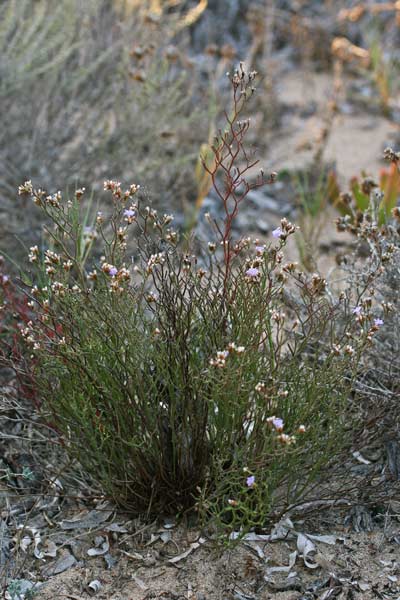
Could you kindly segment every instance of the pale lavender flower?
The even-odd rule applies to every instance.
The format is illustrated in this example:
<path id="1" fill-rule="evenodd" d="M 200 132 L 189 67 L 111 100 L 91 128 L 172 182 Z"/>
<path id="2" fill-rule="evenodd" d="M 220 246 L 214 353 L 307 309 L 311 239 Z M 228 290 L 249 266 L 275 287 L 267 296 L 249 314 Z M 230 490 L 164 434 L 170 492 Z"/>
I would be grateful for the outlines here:
<path id="1" fill-rule="evenodd" d="M 258 276 L 259 274 L 259 270 L 253 266 L 246 271 L 246 276 L 252 278 L 254 278 Z"/>
<path id="2" fill-rule="evenodd" d="M 129 218 L 133 218 L 135 216 L 136 212 L 134 210 L 130 209 L 126 209 L 123 214 L 125 218 L 126 217 Z"/>
<path id="3" fill-rule="evenodd" d="M 281 418 L 277 418 L 275 417 L 272 421 L 273 426 L 274 426 L 277 431 L 282 431 L 284 426 L 284 423 L 282 419 Z"/>
<path id="4" fill-rule="evenodd" d="M 251 475 L 252 476 L 247 477 L 246 481 L 246 485 L 249 487 L 253 487 L 255 483 L 255 476 Z"/>
<path id="5" fill-rule="evenodd" d="M 118 273 L 118 269 L 115 267 L 111 267 L 109 270 L 109 274 L 113 277 Z"/>
<path id="6" fill-rule="evenodd" d="M 377 328 L 378 327 L 384 324 L 384 321 L 380 318 L 375 318 L 374 320 L 374 324 Z"/>
<path id="7" fill-rule="evenodd" d="M 283 233 L 282 229 L 279 227 L 278 227 L 272 231 L 272 236 L 275 238 L 280 238 L 280 237 Z"/>
<path id="8" fill-rule="evenodd" d="M 355 307 L 352 312 L 354 312 L 352 313 L 358 316 L 360 316 L 360 315 L 362 311 L 362 307 L 359 305 Z"/>
<path id="9" fill-rule="evenodd" d="M 261 246 L 259 245 L 255 247 L 256 252 L 259 254 L 263 254 L 265 250 L 265 246 Z"/>

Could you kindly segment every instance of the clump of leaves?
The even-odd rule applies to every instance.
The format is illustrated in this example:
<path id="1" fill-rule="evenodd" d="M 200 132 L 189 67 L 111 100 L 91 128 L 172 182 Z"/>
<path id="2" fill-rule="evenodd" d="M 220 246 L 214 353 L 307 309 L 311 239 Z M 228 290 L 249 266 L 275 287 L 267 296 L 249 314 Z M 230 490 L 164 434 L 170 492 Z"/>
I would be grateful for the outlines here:
<path id="1" fill-rule="evenodd" d="M 352 221 L 356 224 L 357 216 L 373 209 L 375 218 L 378 225 L 383 225 L 391 215 L 391 211 L 396 207 L 400 194 L 400 176 L 398 168 L 396 164 L 392 163 L 389 168 L 383 168 L 380 172 L 378 181 L 364 173 L 362 175 L 362 179 L 355 177 L 351 179 L 349 192 L 342 193 L 338 193 L 334 199 L 333 203 L 342 215 L 348 215 Z"/>
<path id="2" fill-rule="evenodd" d="M 22 598 L 25 600 L 33 600 L 36 596 L 39 590 L 40 585 L 37 586 L 28 580 L 22 579 L 13 579 L 8 582 L 5 594 L 5 598 L 7 598 L 10 600 L 19 600 Z"/>
<path id="3" fill-rule="evenodd" d="M 336 299 L 321 275 L 306 276 L 295 264 L 284 260 L 284 249 L 288 238 L 296 233 L 296 227 L 284 218 L 267 245 L 248 238 L 234 240 L 232 225 L 250 189 L 274 181 L 275 174 L 265 177 L 262 170 L 255 181 L 246 177 L 258 161 L 245 145 L 249 122 L 245 115 L 256 73 L 246 73 L 242 65 L 231 76 L 233 108 L 213 144 L 214 162 L 205 164 L 226 215 L 222 223 L 207 214 L 211 238 L 197 241 L 195 253 L 190 239 L 180 246 L 178 233 L 171 226 L 172 218 L 144 205 L 140 189 L 134 184 L 124 191 L 118 181 L 105 181 L 105 188 L 112 198 L 110 213 L 97 214 L 92 230 L 84 231 L 80 215 L 85 212 L 82 190 L 67 202 L 60 193 L 49 195 L 26 182 L 19 193 L 32 198 L 50 221 L 51 248 L 42 251 L 32 246 L 29 257 L 36 270 L 26 282 L 30 305 L 35 314 L 21 334 L 35 358 L 35 376 L 45 409 L 68 450 L 102 486 L 106 494 L 131 511 L 152 514 L 196 508 L 222 532 L 264 525 L 273 508 L 284 507 L 304 495 L 325 464 L 335 456 L 344 437 L 346 399 L 364 347 L 374 336 L 373 322 L 366 318 L 360 327 L 352 312 L 366 291 L 356 283 Z M 134 253 L 127 252 L 129 238 L 133 238 Z"/>

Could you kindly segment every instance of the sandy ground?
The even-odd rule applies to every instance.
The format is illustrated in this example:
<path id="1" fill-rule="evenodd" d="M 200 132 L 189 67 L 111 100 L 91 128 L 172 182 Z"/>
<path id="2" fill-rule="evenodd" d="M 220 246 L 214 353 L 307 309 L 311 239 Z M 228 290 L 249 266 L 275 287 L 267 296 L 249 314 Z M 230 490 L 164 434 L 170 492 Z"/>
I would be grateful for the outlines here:
<path id="1" fill-rule="evenodd" d="M 317 73 L 302 71 L 290 71 L 279 78 L 276 93 L 280 101 L 284 102 L 286 109 L 280 130 L 272 136 L 271 149 L 268 158 L 272 169 L 302 169 L 308 165 L 328 111 L 328 103 L 334 96 L 332 75 L 327 73 Z M 382 114 L 373 114 L 348 103 L 341 93 L 337 99 L 339 110 L 334 118 L 332 129 L 327 141 L 323 156 L 326 162 L 335 164 L 341 184 L 347 184 L 350 178 L 365 171 L 376 176 L 382 166 L 382 150 L 388 146 L 399 131 L 399 126 L 385 118 Z M 345 89 L 350 80 L 343 83 Z"/>
<path id="2" fill-rule="evenodd" d="M 307 568 L 300 556 L 289 573 L 270 573 L 269 568 L 288 566 L 289 556 L 296 547 L 296 541 L 281 541 L 274 543 L 259 543 L 244 544 L 219 556 L 206 544 L 175 564 L 171 564 L 168 557 L 189 546 L 175 534 L 172 542 L 161 548 L 147 547 L 147 552 L 142 552 L 145 560 L 138 560 L 138 554 L 131 552 L 131 559 L 123 554 L 112 570 L 106 570 L 101 559 L 86 560 L 62 574 L 53 577 L 37 592 L 37 599 L 50 600 L 58 598 L 84 599 L 90 596 L 88 585 L 93 580 L 99 580 L 101 587 L 94 597 L 105 600 L 144 600 L 150 598 L 201 600 L 295 600 L 317 598 L 324 600 L 334 597 L 344 599 L 400 598 L 400 531 L 398 520 L 395 526 L 366 533 L 336 532 L 338 536 L 335 545 L 318 544 L 317 562 L 321 564 L 315 568 Z"/>

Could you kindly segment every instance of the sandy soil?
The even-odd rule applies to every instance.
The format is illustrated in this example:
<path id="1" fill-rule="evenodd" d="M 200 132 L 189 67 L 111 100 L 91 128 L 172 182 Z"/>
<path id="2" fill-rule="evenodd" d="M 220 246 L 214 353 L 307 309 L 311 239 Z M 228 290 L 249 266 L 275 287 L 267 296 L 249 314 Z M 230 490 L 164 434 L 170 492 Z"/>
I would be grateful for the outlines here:
<path id="1" fill-rule="evenodd" d="M 286 109 L 282 119 L 282 128 L 273 134 L 270 146 L 272 148 L 267 158 L 272 169 L 302 169 L 308 166 L 328 112 L 328 103 L 333 97 L 333 79 L 330 73 L 314 73 L 310 71 L 290 71 L 279 78 L 276 92 L 280 101 L 284 102 Z M 382 150 L 389 145 L 400 127 L 380 114 L 370 114 L 359 107 L 349 104 L 338 96 L 338 112 L 334 118 L 332 128 L 323 155 L 326 162 L 335 164 L 340 182 L 345 185 L 351 177 L 358 175 L 363 171 L 376 175 L 382 166 Z M 351 80 L 343 82 L 344 89 Z"/>
<path id="2" fill-rule="evenodd" d="M 86 560 L 62 574 L 52 577 L 38 592 L 37 597 L 43 600 L 52 600 L 58 598 L 82 599 L 89 597 L 88 584 L 94 580 L 100 581 L 101 589 L 94 595 L 100 600 L 144 600 L 150 598 L 201 600 L 262 600 L 272 599 L 279 600 L 345 598 L 371 599 L 376 598 L 398 598 L 400 594 L 400 567 L 399 522 L 390 531 L 382 529 L 367 533 L 336 532 L 338 536 L 335 546 L 318 543 L 317 561 L 321 564 L 314 569 L 306 568 L 303 561 L 299 556 L 288 577 L 287 573 L 268 574 L 268 568 L 287 566 L 290 554 L 296 547 L 295 541 L 281 541 L 269 544 L 261 543 L 244 544 L 219 556 L 207 545 L 193 551 L 189 557 L 171 565 L 168 558 L 170 552 L 184 551 L 189 545 L 175 533 L 172 541 L 163 548 L 148 547 L 143 561 L 138 560 L 136 554 L 131 553 L 131 559 L 123 555 L 111 570 L 106 570 L 101 559 Z"/>

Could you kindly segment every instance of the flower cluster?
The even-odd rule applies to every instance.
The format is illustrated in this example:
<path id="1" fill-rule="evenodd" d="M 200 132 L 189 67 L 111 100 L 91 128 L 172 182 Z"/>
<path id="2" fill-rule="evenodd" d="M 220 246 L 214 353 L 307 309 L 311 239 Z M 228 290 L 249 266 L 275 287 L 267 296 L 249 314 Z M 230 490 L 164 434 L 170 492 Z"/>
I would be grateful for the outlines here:
<path id="1" fill-rule="evenodd" d="M 102 272 L 107 275 L 111 278 L 110 287 L 111 292 L 117 292 L 122 293 L 124 290 L 123 284 L 129 283 L 131 279 L 131 276 L 129 271 L 124 265 L 119 268 L 107 262 L 103 262 L 101 266 Z M 88 274 L 88 279 L 93 281 L 97 281 L 97 272 L 94 270 Z"/>
<path id="2" fill-rule="evenodd" d="M 165 261 L 165 256 L 163 252 L 159 252 L 161 253 L 152 254 L 149 258 L 147 262 L 146 270 L 147 274 L 149 274 L 153 273 L 154 268 L 158 265 L 162 265 Z"/>
<path id="3" fill-rule="evenodd" d="M 272 236 L 277 239 L 278 239 L 282 242 L 285 242 L 289 236 L 295 233 L 298 228 L 284 217 L 281 221 L 280 226 L 272 231 Z"/>
<path id="4" fill-rule="evenodd" d="M 266 395 L 267 391 L 267 386 L 265 382 L 260 382 L 256 384 L 255 389 L 256 392 L 263 395 Z"/>
<path id="5" fill-rule="evenodd" d="M 132 224 L 136 219 L 137 213 L 137 207 L 136 205 L 132 205 L 127 209 L 125 209 L 123 213 L 124 219 L 128 224 Z"/>
<path id="6" fill-rule="evenodd" d="M 104 273 L 112 277 L 115 277 L 118 273 L 118 268 L 113 265 L 106 262 L 104 262 L 101 268 L 103 272 Z"/>
<path id="7" fill-rule="evenodd" d="M 215 358 L 211 358 L 209 362 L 210 365 L 217 368 L 222 368 L 226 365 L 226 361 L 229 356 L 236 355 L 240 355 L 244 354 L 245 350 L 245 346 L 237 346 L 234 342 L 228 343 L 227 350 L 219 351 L 217 352 Z"/>
<path id="8" fill-rule="evenodd" d="M 139 185 L 132 184 L 129 188 L 123 192 L 121 187 L 121 183 L 117 181 L 111 180 L 105 180 L 104 183 L 104 191 L 111 191 L 113 196 L 113 200 L 120 200 L 125 202 L 132 197 L 139 191 L 140 187 Z"/>
<path id="9" fill-rule="evenodd" d="M 272 416 L 267 418 L 267 423 L 268 423 L 274 427 L 278 432 L 282 432 L 284 427 L 284 423 L 282 419 L 274 416 Z"/>
<path id="10" fill-rule="evenodd" d="M 260 271 L 258 267 L 254 266 L 253 266 L 249 268 L 248 268 L 245 273 L 246 277 L 247 280 L 251 282 L 258 282 L 260 278 Z"/>
<path id="11" fill-rule="evenodd" d="M 38 261 L 39 255 L 39 249 L 37 245 L 30 247 L 30 251 L 28 256 L 29 262 L 33 263 Z"/>
<path id="12" fill-rule="evenodd" d="M 267 423 L 278 433 L 277 438 L 280 443 L 284 445 L 291 445 L 296 443 L 296 436 L 287 434 L 283 432 L 284 428 L 284 423 L 283 419 L 275 416 L 267 417 Z M 298 429 L 298 433 L 305 433 L 306 429 L 304 425 L 300 425 Z"/>

